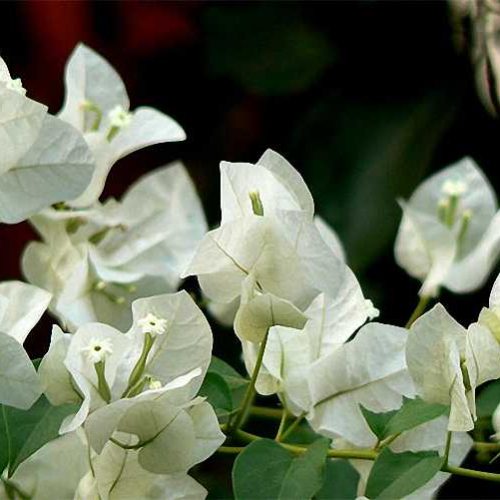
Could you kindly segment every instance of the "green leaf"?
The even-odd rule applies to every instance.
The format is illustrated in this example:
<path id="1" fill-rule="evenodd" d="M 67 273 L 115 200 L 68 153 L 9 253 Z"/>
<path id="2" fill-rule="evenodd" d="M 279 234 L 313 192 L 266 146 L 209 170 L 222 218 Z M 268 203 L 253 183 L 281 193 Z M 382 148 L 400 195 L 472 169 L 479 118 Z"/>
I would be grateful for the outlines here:
<path id="1" fill-rule="evenodd" d="M 261 439 L 250 444 L 235 460 L 232 473 L 234 494 L 236 499 L 275 499 L 282 500 L 310 498 L 322 487 L 325 471 L 325 463 L 329 446 L 329 440 L 322 438 L 311 445 L 306 453 L 297 457 L 276 442 L 268 439 Z"/>
<path id="2" fill-rule="evenodd" d="M 240 375 L 237 371 L 224 361 L 214 356 L 213 355 L 210 365 L 208 369 L 208 373 L 214 373 L 220 376 L 224 379 L 231 391 L 233 409 L 239 407 L 244 396 L 249 381 Z"/>
<path id="3" fill-rule="evenodd" d="M 224 415 L 230 413 L 233 408 L 233 402 L 230 388 L 224 378 L 220 375 L 214 372 L 208 372 L 199 391 L 200 396 L 204 396 L 213 407 L 218 415 Z"/>
<path id="4" fill-rule="evenodd" d="M 2 470 L 8 466 L 10 478 L 20 464 L 44 445 L 59 436 L 59 428 L 65 417 L 77 410 L 75 405 L 52 406 L 43 395 L 29 410 L 25 411 L 3 405 L 0 409 L 0 466 Z"/>
<path id="5" fill-rule="evenodd" d="M 281 489 L 279 498 L 286 499 L 297 499 L 312 498 L 315 493 L 320 490 L 324 482 L 326 458 L 330 445 L 330 440 L 325 438 L 321 438 L 310 445 L 307 452 L 293 460 L 285 476 Z"/>
<path id="6" fill-rule="evenodd" d="M 478 418 L 487 418 L 491 417 L 497 407 L 500 403 L 500 379 L 489 384 L 484 388 L 481 391 L 479 395 L 476 400 L 476 409 Z"/>
<path id="7" fill-rule="evenodd" d="M 236 81 L 247 90 L 264 95 L 279 95 L 299 92 L 313 85 L 334 59 L 334 49 L 325 35 L 306 23 L 300 9 L 293 5 L 286 9 L 271 3 L 257 2 L 244 5 L 218 6 L 208 9 L 203 22 L 207 33 L 208 63 L 209 69 L 214 76 L 228 77 Z"/>
<path id="8" fill-rule="evenodd" d="M 366 496 L 371 499 L 387 499 L 402 498 L 412 493 L 430 481 L 440 469 L 443 463 L 443 458 L 439 456 L 437 452 L 431 451 L 394 453 L 389 448 L 385 448 L 380 454 L 374 464 L 367 482 L 366 492 Z"/>
<path id="9" fill-rule="evenodd" d="M 403 404 L 399 410 L 391 411 L 383 413 L 374 413 L 361 406 L 361 410 L 370 428 L 379 440 L 385 439 L 389 436 L 403 432 L 411 429 L 445 414 L 449 411 L 449 407 L 445 405 L 427 403 L 419 398 L 413 399 L 404 398 Z"/>
<path id="10" fill-rule="evenodd" d="M 445 405 L 427 403 L 421 399 L 405 399 L 403 405 L 399 411 L 394 415 L 388 423 L 386 430 L 386 436 L 403 432 L 448 413 L 449 407 Z"/>
<path id="11" fill-rule="evenodd" d="M 390 421 L 394 416 L 397 412 L 397 410 L 387 412 L 383 413 L 376 413 L 372 412 L 361 405 L 359 405 L 365 419 L 373 433 L 376 435 L 379 440 L 383 439 L 387 436 L 386 429 Z"/>
<path id="12" fill-rule="evenodd" d="M 353 500 L 358 497 L 357 492 L 359 478 L 359 474 L 349 461 L 342 459 L 327 460 L 326 467 L 325 478 L 323 486 L 315 495 L 315 500 Z"/>

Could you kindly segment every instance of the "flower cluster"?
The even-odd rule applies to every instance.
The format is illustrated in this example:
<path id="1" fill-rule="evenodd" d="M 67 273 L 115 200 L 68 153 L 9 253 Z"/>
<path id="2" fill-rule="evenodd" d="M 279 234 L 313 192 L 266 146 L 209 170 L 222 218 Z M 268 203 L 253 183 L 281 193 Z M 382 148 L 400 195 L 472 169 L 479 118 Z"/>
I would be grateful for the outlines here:
<path id="1" fill-rule="evenodd" d="M 0 456 L 3 471 L 0 495 L 10 498 L 126 499 L 204 499 L 207 490 L 192 477 L 194 468 L 217 452 L 237 454 L 232 475 L 235 498 L 286 498 L 291 487 L 296 498 L 312 498 L 326 482 L 325 475 L 341 458 L 355 475 L 357 493 L 368 498 L 430 498 L 451 473 L 500 480 L 500 475 L 458 467 L 472 447 L 477 427 L 476 390 L 480 385 L 500 378 L 500 278 L 494 283 L 489 302 L 466 329 L 439 303 L 425 313 L 426 303 L 437 298 L 442 287 L 461 294 L 483 286 L 500 255 L 500 217 L 493 189 L 472 159 L 466 158 L 428 178 L 402 206 L 403 215 L 395 245 L 396 261 L 412 276 L 422 281 L 420 303 L 406 328 L 376 321 L 379 311 L 364 294 L 335 232 L 315 212 L 313 197 L 298 171 L 281 155 L 268 149 L 256 163 L 220 163 L 221 224 L 209 232 L 200 200 L 183 164 L 173 163 L 141 177 L 120 199 L 100 199 L 112 164 L 133 151 L 157 143 L 184 140 L 184 132 L 174 120 L 152 108 L 140 107 L 132 112 L 122 79 L 100 55 L 80 44 L 66 65 L 66 102 L 56 118 L 44 106 L 29 99 L 19 79 L 12 79 L 4 62 L 0 59 L 0 148 L 0 221 L 12 223 L 27 219 L 41 238 L 26 245 L 21 264 L 28 282 L 0 282 L 0 442 L 9 442 L 6 454 Z M 202 310 L 181 286 L 187 276 L 196 276 L 208 314 L 223 325 L 232 326 L 240 344 L 247 378 L 212 354 L 213 332 Z M 41 360 L 32 363 L 22 344 L 46 309 L 55 317 L 49 348 Z M 279 416 L 279 426 L 274 441 L 244 431 L 249 415 Z M 492 441 L 473 445 L 497 449 L 500 432 L 500 407 L 491 415 Z M 303 446 L 287 441 L 298 430 L 309 437 Z M 252 404 L 256 393 L 273 404 L 264 408 Z"/>

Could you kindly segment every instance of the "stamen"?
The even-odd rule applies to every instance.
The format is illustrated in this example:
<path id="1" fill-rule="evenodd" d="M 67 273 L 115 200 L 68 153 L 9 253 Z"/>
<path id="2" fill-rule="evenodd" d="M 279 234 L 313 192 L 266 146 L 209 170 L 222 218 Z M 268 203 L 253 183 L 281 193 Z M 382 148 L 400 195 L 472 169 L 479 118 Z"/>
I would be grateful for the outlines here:
<path id="1" fill-rule="evenodd" d="M 248 193 L 251 201 L 252 207 L 252 209 L 255 215 L 262 216 L 264 215 L 264 208 L 258 191 L 252 191 Z"/>
<path id="2" fill-rule="evenodd" d="M 91 131 L 96 131 L 99 129 L 102 118 L 102 112 L 100 108 L 96 104 L 89 100 L 86 100 L 81 103 L 80 107 L 84 113 L 91 113 L 95 114 L 94 120 L 90 128 Z"/>

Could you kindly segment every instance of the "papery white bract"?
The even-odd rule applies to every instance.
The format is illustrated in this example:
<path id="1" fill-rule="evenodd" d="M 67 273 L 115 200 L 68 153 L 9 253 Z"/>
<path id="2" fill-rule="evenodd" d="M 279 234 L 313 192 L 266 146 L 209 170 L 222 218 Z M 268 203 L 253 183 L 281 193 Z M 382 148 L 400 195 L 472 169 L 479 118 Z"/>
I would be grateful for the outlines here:
<path id="1" fill-rule="evenodd" d="M 137 298 L 176 290 L 180 282 L 180 274 L 206 231 L 206 222 L 201 204 L 193 185 L 183 165 L 176 163 L 147 174 L 136 182 L 125 194 L 120 202 L 113 200 L 84 211 L 46 211 L 34 218 L 33 223 L 45 241 L 32 243 L 26 248 L 23 258 L 23 270 L 29 281 L 49 290 L 55 297 L 51 307 L 54 313 L 72 329 L 91 321 L 105 322 L 121 329 L 129 329 L 131 322 L 130 303 Z"/>
<path id="2" fill-rule="evenodd" d="M 66 96 L 64 105 L 58 116 L 62 119 L 71 124 L 83 134 L 96 158 L 97 166 L 89 186 L 81 196 L 71 202 L 73 207 L 88 207 L 98 200 L 102 192 L 108 174 L 113 164 L 121 158 L 135 151 L 154 144 L 185 140 L 185 134 L 182 128 L 171 118 L 152 108 L 142 107 L 129 113 L 129 100 L 124 84 L 118 74 L 104 58 L 85 45 L 79 44 L 68 60 L 65 73 Z"/>
<path id="3" fill-rule="evenodd" d="M 407 336 L 406 329 L 378 323 L 370 323 L 362 328 L 353 340 L 344 344 L 311 364 L 305 371 L 293 373 L 286 382 L 288 386 L 286 390 L 290 397 L 290 406 L 296 414 L 305 411 L 308 421 L 314 430 L 329 437 L 343 437 L 358 446 L 369 446 L 372 439 L 366 423 L 359 407 L 360 404 L 375 412 L 383 412 L 400 408 L 403 396 L 412 397 L 415 391 L 406 367 L 404 352 Z"/>
<path id="4" fill-rule="evenodd" d="M 480 287 L 487 278 L 500 253 L 500 216 L 498 210 L 496 197 L 488 181 L 472 159 L 465 158 L 459 162 L 435 174 L 419 186 L 408 202 L 403 204 L 403 217 L 395 244 L 395 254 L 397 262 L 412 276 L 422 280 L 421 295 L 436 296 L 441 285 L 457 293 L 470 292 Z"/>
<path id="5" fill-rule="evenodd" d="M 467 431 L 473 429 L 476 417 L 475 402 L 475 390 L 477 386 L 489 380 L 500 377 L 500 346 L 488 330 L 477 323 L 472 324 L 467 331 L 449 315 L 442 305 L 438 305 L 418 319 L 411 327 L 406 350 L 408 368 L 416 386 L 418 394 L 427 402 L 451 405 L 448 427 L 450 431 Z"/>
<path id="6" fill-rule="evenodd" d="M 32 363 L 22 345 L 28 334 L 38 321 L 46 309 L 50 301 L 50 294 L 36 287 L 17 281 L 0 283 L 0 403 L 24 409 L 31 407 L 41 394 L 41 387 L 38 376 Z"/>
<path id="7" fill-rule="evenodd" d="M 48 114 L 45 106 L 25 97 L 19 86 L 11 79 L 4 61 L 0 59 L 0 149 L 2 153 L 0 161 L 0 221 L 10 223 L 19 222 L 54 203 L 73 199 L 82 193 L 89 183 L 94 170 L 94 158 L 80 133 L 71 126 Z"/>
<path id="8" fill-rule="evenodd" d="M 54 404 L 70 403 L 83 396 L 80 409 L 63 423 L 60 432 L 71 432 L 83 425 L 91 445 L 99 454 L 114 433 L 119 432 L 138 437 L 140 443 L 138 457 L 139 463 L 151 472 L 169 474 L 185 472 L 192 466 L 210 456 L 224 439 L 212 407 L 201 398 L 195 398 L 211 359 L 212 336 L 209 324 L 186 292 L 164 295 L 137 300 L 132 304 L 134 320 L 132 327 L 125 335 L 107 325 L 95 323 L 82 326 L 70 337 L 55 329 L 49 351 L 39 367 L 47 398 Z M 153 317 L 166 319 L 165 330 L 161 335 L 154 335 L 143 327 L 143 319 Z M 103 391 L 103 377 L 108 388 Z M 165 454 L 167 448 L 173 451 Z"/>

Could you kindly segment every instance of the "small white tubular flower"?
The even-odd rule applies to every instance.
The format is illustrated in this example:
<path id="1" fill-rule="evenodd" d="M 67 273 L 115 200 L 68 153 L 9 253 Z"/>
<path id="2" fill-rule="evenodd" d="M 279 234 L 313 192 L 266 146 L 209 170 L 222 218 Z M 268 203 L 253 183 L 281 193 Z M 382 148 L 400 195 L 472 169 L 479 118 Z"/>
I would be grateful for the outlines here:
<path id="1" fill-rule="evenodd" d="M 466 193 L 468 186 L 466 182 L 460 179 L 456 180 L 450 179 L 446 179 L 443 184 L 441 190 L 444 195 L 456 197 L 460 196 Z"/>
<path id="2" fill-rule="evenodd" d="M 494 192 L 484 175 L 471 158 L 465 158 L 459 162 L 433 175 L 418 187 L 407 203 L 402 203 L 403 217 L 396 240 L 395 253 L 397 263 L 412 276 L 422 281 L 421 295 L 435 296 L 443 286 L 457 293 L 466 293 L 479 288 L 487 278 L 500 253 L 500 217 Z"/>
<path id="3" fill-rule="evenodd" d="M 252 193 L 257 193 L 266 216 L 272 215 L 279 211 L 297 211 L 306 213 L 312 218 L 314 211 L 314 203 L 310 192 L 298 171 L 293 168 L 287 160 L 277 153 L 268 149 L 262 156 L 256 164 L 222 162 L 220 166 L 221 174 L 221 223 L 223 224 L 237 218 L 247 216 L 255 213 L 252 203 Z"/>
<path id="4" fill-rule="evenodd" d="M 78 44 L 68 61 L 65 72 L 65 103 L 59 114 L 60 118 L 84 133 L 85 138 L 95 156 L 97 167 L 87 189 L 79 197 L 75 196 L 70 205 L 80 208 L 91 206 L 101 195 L 108 174 L 114 163 L 124 156 L 148 146 L 160 143 L 182 141 L 186 137 L 182 128 L 170 117 L 152 108 L 142 107 L 130 113 L 128 96 L 123 82 L 118 74 L 104 58 L 83 44 Z M 82 102 L 88 105 L 82 107 Z"/>
<path id="5" fill-rule="evenodd" d="M 149 333 L 153 335 L 160 335 L 164 334 L 167 330 L 168 321 L 155 315 L 150 313 L 136 321 L 143 333 Z"/>
<path id="6" fill-rule="evenodd" d="M 109 123 L 110 122 L 111 127 L 115 127 L 120 129 L 128 126 L 132 121 L 133 114 L 126 110 L 121 105 L 117 105 L 108 112 Z"/>
<path id="7" fill-rule="evenodd" d="M 142 327 L 141 320 L 148 317 L 149 311 L 155 311 L 155 318 L 168 318 L 168 335 L 160 334 L 155 338 L 144 367 L 144 373 L 163 384 L 167 384 L 180 375 L 198 368 L 205 372 L 210 364 L 213 339 L 211 329 L 204 315 L 187 292 L 182 291 L 174 294 L 167 294 L 139 299 L 133 302 L 132 307 L 134 321 L 132 326 L 126 335 L 130 340 L 133 347 L 131 353 L 122 365 L 122 369 L 128 377 L 143 349 L 144 337 L 138 332 L 147 332 L 149 327 Z M 196 379 L 193 383 L 194 390 L 193 397 L 201 384 L 202 380 Z"/>
<path id="8" fill-rule="evenodd" d="M 414 381 L 419 395 L 427 402 L 451 405 L 448 427 L 449 431 L 467 431 L 473 429 L 476 416 L 474 397 L 476 387 L 486 381 L 500 377 L 500 347 L 487 329 L 478 324 L 472 324 L 467 331 L 449 315 L 440 303 L 431 310 L 418 319 L 411 327 L 406 350 L 408 369 Z"/>
<path id="9" fill-rule="evenodd" d="M 105 361 L 107 357 L 113 353 L 112 342 L 108 339 L 104 339 L 92 338 L 89 343 L 85 347 L 81 348 L 82 353 L 84 353 L 87 359 L 93 364 Z"/>

